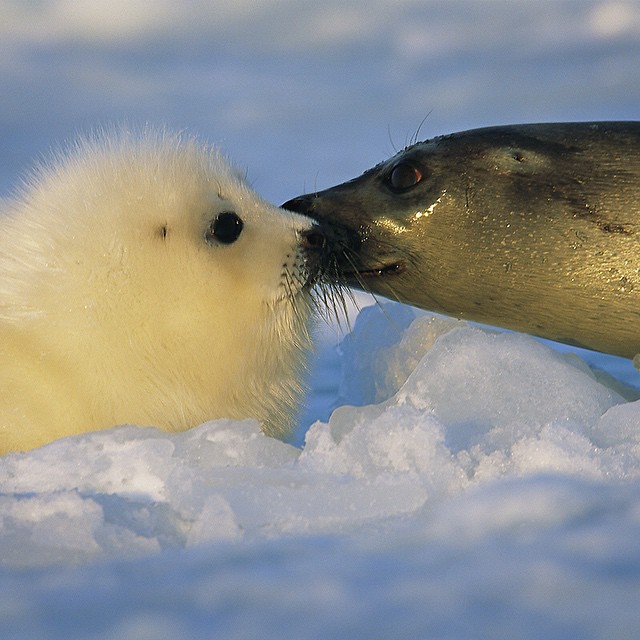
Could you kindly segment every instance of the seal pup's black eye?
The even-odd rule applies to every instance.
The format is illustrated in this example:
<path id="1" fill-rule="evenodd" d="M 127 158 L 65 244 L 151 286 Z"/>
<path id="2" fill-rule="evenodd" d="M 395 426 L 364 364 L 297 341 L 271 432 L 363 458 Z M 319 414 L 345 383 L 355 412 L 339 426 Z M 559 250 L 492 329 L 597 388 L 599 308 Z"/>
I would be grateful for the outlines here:
<path id="1" fill-rule="evenodd" d="M 212 243 L 216 242 L 224 244 L 230 244 L 235 242 L 239 237 L 243 229 L 244 224 L 241 218 L 234 212 L 222 212 L 216 218 L 212 220 L 205 234 L 205 238 L 208 243 Z"/>
<path id="2" fill-rule="evenodd" d="M 415 166 L 405 161 L 401 161 L 392 168 L 387 179 L 387 183 L 392 192 L 399 193 L 409 190 L 418 184 L 422 179 L 422 172 Z"/>

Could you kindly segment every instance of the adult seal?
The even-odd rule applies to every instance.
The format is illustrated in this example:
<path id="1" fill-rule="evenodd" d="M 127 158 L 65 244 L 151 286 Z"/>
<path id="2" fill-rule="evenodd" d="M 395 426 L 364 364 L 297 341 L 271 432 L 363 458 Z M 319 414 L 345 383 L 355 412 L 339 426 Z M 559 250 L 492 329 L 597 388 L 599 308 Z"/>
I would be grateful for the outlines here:
<path id="1" fill-rule="evenodd" d="M 303 213 L 331 226 L 342 247 L 334 259 L 334 276 L 354 286 L 410 304 L 457 317 L 503 327 L 586 348 L 632 358 L 640 352 L 640 122 L 593 122 L 583 123 L 530 124 L 484 128 L 451 134 L 414 144 L 355 179 L 321 192 L 298 197 L 282 205 L 288 210 Z"/>

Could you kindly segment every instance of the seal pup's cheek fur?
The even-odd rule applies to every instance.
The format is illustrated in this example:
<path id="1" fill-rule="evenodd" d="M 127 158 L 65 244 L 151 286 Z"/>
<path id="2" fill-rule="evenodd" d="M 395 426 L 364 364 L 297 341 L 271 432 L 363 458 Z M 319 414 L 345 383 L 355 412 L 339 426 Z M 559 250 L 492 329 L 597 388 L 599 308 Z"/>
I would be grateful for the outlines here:
<path id="1" fill-rule="evenodd" d="M 184 430 L 214 418 L 259 418 L 267 434 L 287 436 L 302 392 L 301 381 L 310 344 L 308 328 L 312 306 L 307 281 L 315 277 L 303 235 L 313 227 L 309 218 L 281 210 L 263 201 L 226 162 L 219 152 L 188 137 L 153 130 L 136 135 L 123 131 L 78 141 L 73 149 L 35 172 L 22 192 L 5 206 L 0 237 L 0 452 L 29 449 L 59 437 L 125 423 L 157 426 L 170 431 Z"/>

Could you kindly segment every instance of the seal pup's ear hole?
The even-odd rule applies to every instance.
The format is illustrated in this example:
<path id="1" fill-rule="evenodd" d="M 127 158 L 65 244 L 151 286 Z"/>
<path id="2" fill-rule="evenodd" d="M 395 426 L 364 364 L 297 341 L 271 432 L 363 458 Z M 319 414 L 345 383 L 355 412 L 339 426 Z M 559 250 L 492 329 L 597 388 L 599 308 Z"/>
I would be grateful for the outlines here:
<path id="1" fill-rule="evenodd" d="M 156 229 L 156 236 L 164 241 L 167 237 L 168 233 L 168 227 L 165 223 Z"/>
<path id="2" fill-rule="evenodd" d="M 389 189 L 395 193 L 401 193 L 414 187 L 423 179 L 423 173 L 418 167 L 406 161 L 400 161 L 392 168 L 387 177 L 386 181 Z"/>
<path id="3" fill-rule="evenodd" d="M 232 244 L 238 239 L 242 232 L 244 224 L 241 218 L 234 211 L 227 211 L 219 214 L 211 221 L 205 233 L 205 240 L 210 244 L 220 243 L 225 244 Z"/>

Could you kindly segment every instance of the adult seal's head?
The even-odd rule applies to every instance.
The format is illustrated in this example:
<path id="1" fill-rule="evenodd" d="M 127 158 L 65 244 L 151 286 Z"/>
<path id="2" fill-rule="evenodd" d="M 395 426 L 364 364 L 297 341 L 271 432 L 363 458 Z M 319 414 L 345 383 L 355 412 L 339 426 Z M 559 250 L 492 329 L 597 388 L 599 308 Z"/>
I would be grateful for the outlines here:
<path id="1" fill-rule="evenodd" d="M 282 206 L 328 223 L 343 247 L 336 259 L 336 272 L 351 285 L 437 312 L 517 330 L 605 352 L 632 357 L 640 351 L 640 122 L 601 123 L 540 124 L 494 127 L 452 134 L 413 145 L 353 180 L 321 192 L 295 198 Z"/>

